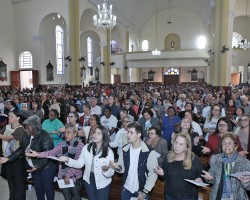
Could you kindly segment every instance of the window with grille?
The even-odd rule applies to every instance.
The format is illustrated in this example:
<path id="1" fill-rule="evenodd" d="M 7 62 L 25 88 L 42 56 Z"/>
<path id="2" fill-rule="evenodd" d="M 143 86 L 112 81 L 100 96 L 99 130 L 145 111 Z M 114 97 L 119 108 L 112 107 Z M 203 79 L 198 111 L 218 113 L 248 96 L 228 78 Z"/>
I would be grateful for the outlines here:
<path id="1" fill-rule="evenodd" d="M 57 74 L 64 74 L 64 47 L 63 30 L 61 26 L 56 26 L 56 52 L 57 68 Z"/>
<path id="2" fill-rule="evenodd" d="M 165 73 L 165 75 L 179 75 L 179 70 L 175 68 L 172 67 L 168 69 Z"/>
<path id="3" fill-rule="evenodd" d="M 32 55 L 29 51 L 25 51 L 21 53 L 19 57 L 19 67 L 22 68 L 33 68 L 33 64 Z"/>
<path id="4" fill-rule="evenodd" d="M 93 76 L 93 43 L 92 38 L 88 37 L 87 40 L 87 59 L 89 71 L 90 75 Z"/>

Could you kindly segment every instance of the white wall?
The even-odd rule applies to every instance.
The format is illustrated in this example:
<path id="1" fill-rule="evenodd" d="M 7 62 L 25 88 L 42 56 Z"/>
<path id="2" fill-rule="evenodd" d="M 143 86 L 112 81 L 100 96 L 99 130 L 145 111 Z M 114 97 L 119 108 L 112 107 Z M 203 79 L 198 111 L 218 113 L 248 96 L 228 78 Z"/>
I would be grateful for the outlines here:
<path id="1" fill-rule="evenodd" d="M 164 50 L 164 42 L 167 35 L 171 33 L 175 33 L 179 35 L 181 41 L 180 46 L 181 44 L 181 49 L 197 49 L 196 44 L 196 40 L 198 36 L 203 35 L 207 36 L 207 31 L 204 24 L 198 16 L 191 12 L 187 10 L 178 8 L 171 8 L 171 18 L 172 24 L 167 24 L 168 14 L 168 10 L 160 11 L 157 16 L 158 30 L 157 29 L 158 34 L 157 38 L 158 42 L 157 46 L 158 50 Z M 143 29 L 141 36 L 141 41 L 145 40 L 149 40 L 149 49 L 152 50 L 156 48 L 156 44 L 155 43 L 156 39 L 155 32 L 156 28 L 155 24 L 156 20 L 154 15 L 154 17 L 150 19 Z"/>
<path id="2" fill-rule="evenodd" d="M 15 25 L 14 12 L 14 8 L 10 0 L 3 0 L 5 1 L 1 1 L 0 6 L 0 47 L 1 45 L 0 52 L 0 57 L 6 65 L 7 63 L 7 81 L 0 81 L 0 86 L 3 85 L 10 85 L 10 75 L 9 71 L 11 71 L 15 69 L 17 64 L 16 61 L 15 57 L 16 53 L 15 48 L 16 50 L 16 40 L 15 36 L 16 32 Z"/>
<path id="3" fill-rule="evenodd" d="M 45 59 L 41 48 L 42 43 L 44 39 L 40 36 L 39 32 L 40 24 L 44 18 L 46 16 L 51 13 L 60 13 L 63 18 L 65 19 L 65 23 L 68 24 L 68 0 L 52 0 L 54 1 L 48 0 L 35 0 L 31 1 L 20 3 L 14 5 L 16 35 L 17 39 L 16 44 L 16 62 L 18 62 L 18 56 L 22 51 L 26 50 L 31 52 L 33 57 L 33 63 L 34 69 L 39 69 L 40 79 L 40 83 L 44 84 L 45 76 L 46 78 L 45 72 L 46 73 L 45 67 L 48 62 L 48 58 Z M 54 83 L 61 83 L 61 77 L 55 76 L 55 80 Z M 67 48 L 65 54 L 68 55 Z M 54 62 L 53 64 L 55 68 L 56 67 Z"/>

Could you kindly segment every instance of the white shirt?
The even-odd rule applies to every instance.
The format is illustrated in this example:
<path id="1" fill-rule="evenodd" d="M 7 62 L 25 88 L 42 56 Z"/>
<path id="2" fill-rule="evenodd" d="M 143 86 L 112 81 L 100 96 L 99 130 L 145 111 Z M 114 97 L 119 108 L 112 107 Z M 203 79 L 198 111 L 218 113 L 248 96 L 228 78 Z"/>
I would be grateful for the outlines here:
<path id="1" fill-rule="evenodd" d="M 101 115 L 102 113 L 101 107 L 97 105 L 95 107 L 91 107 L 91 112 L 97 114 L 97 115 Z"/>
<path id="2" fill-rule="evenodd" d="M 104 188 L 111 183 L 113 174 L 114 174 L 114 170 L 111 168 L 104 172 L 101 167 L 104 165 L 108 165 L 110 161 L 114 161 L 114 156 L 113 152 L 109 147 L 107 157 L 103 158 L 99 158 L 101 154 L 100 153 L 93 157 L 92 148 L 90 153 L 87 148 L 89 144 L 88 144 L 83 147 L 83 148 L 79 157 L 78 160 L 76 160 L 69 158 L 69 162 L 65 164 L 69 166 L 69 167 L 80 168 L 85 167 L 83 178 L 89 185 L 90 183 L 90 175 L 92 163 L 93 160 L 94 164 L 94 170 L 95 182 L 97 189 L 101 189 Z"/>
<path id="3" fill-rule="evenodd" d="M 202 130 L 200 126 L 197 122 L 193 121 L 192 122 L 193 131 L 199 134 L 199 136 L 203 136 L 203 134 Z"/>
<path id="4" fill-rule="evenodd" d="M 110 147 L 114 148 L 118 147 L 118 155 L 121 155 L 122 153 L 122 147 L 129 142 L 127 142 L 127 135 L 128 131 L 127 131 L 123 128 L 119 130 L 116 135 L 114 141 L 109 143 Z"/>
<path id="5" fill-rule="evenodd" d="M 141 148 L 134 149 L 131 145 L 129 152 L 130 150 L 130 164 L 128 174 L 126 181 L 124 185 L 124 187 L 132 193 L 137 192 L 139 189 L 138 171 L 139 153 L 140 155 Z"/>
<path id="6" fill-rule="evenodd" d="M 108 118 L 107 119 L 105 115 L 103 116 L 102 116 L 100 121 L 101 123 L 101 125 L 105 126 L 105 127 L 109 129 L 107 130 L 111 130 L 112 128 L 116 128 L 117 126 L 117 122 L 118 122 L 117 118 L 113 115 L 112 115 Z M 115 137 L 115 134 L 112 134 L 110 138 L 111 141 L 114 141 Z"/>

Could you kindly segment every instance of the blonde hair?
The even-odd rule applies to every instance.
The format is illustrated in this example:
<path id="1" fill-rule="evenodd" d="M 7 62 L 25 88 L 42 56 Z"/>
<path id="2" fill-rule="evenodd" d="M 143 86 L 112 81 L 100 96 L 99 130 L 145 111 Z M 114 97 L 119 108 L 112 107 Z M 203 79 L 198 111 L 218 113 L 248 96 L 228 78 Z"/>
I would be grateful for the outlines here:
<path id="1" fill-rule="evenodd" d="M 176 141 L 177 137 L 181 137 L 185 139 L 187 147 L 186 155 L 184 161 L 183 159 L 183 163 L 184 169 L 189 170 L 192 168 L 192 160 L 193 160 L 195 155 L 194 154 L 192 151 L 192 145 L 190 135 L 185 133 L 177 133 L 172 140 L 172 144 Z M 176 155 L 174 152 L 174 145 L 173 145 L 172 145 L 171 150 L 167 156 L 168 162 L 172 162 L 175 161 Z"/>

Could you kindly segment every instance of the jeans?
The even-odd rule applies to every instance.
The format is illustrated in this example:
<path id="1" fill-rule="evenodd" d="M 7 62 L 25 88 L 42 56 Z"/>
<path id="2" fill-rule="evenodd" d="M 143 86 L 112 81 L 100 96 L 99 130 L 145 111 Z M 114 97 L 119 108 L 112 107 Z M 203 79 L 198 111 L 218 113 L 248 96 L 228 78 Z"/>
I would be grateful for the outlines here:
<path id="1" fill-rule="evenodd" d="M 122 188 L 121 196 L 121 200 L 129 200 L 132 198 L 130 197 L 134 197 L 137 198 L 138 196 L 138 192 L 132 193 L 128 190 L 126 188 Z M 147 194 L 145 198 L 147 200 L 149 200 L 149 195 Z"/>
<path id="2" fill-rule="evenodd" d="M 61 189 L 62 192 L 65 199 L 66 200 L 73 200 L 71 199 L 77 200 L 81 200 L 80 192 L 79 187 L 78 189 L 76 185 L 75 187 L 69 188 L 65 188 Z"/>
<path id="3" fill-rule="evenodd" d="M 89 184 L 85 181 L 84 180 L 85 184 L 85 188 L 89 199 L 92 200 L 109 200 L 110 188 L 111 184 L 107 185 L 105 188 L 99 189 L 96 188 L 96 184 L 95 180 L 94 173 L 90 173 L 90 184 Z"/>
<path id="4" fill-rule="evenodd" d="M 49 166 L 47 166 L 40 172 L 32 174 L 34 186 L 36 192 L 37 200 L 45 200 L 45 195 L 46 193 L 47 200 L 54 200 L 54 197 L 55 195 L 53 183 L 54 183 L 54 177 L 56 173 L 57 169 L 57 165 L 50 163 Z"/>
<path id="5" fill-rule="evenodd" d="M 178 198 L 173 197 L 167 194 L 166 195 L 165 200 L 197 200 L 193 197 L 190 197 Z"/>

